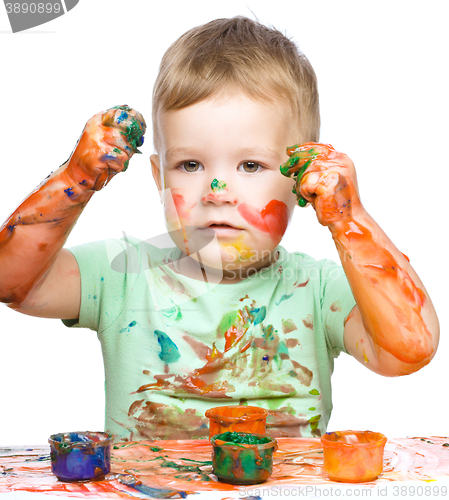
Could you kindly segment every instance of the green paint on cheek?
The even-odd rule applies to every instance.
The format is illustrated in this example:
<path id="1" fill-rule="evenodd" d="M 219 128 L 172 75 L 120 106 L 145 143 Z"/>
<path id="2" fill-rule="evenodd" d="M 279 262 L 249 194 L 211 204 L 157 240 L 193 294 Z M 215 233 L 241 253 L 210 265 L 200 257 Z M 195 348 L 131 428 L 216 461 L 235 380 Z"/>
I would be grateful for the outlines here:
<path id="1" fill-rule="evenodd" d="M 211 187 L 214 192 L 221 191 L 226 188 L 226 184 L 224 181 L 220 181 L 216 179 L 214 179 L 211 184 Z"/>

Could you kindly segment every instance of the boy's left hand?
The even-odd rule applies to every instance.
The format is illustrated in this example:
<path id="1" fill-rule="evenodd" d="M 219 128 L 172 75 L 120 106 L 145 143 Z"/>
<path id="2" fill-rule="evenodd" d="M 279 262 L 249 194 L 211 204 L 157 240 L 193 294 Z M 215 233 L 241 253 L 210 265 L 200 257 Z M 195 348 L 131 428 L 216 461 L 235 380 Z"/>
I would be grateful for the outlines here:
<path id="1" fill-rule="evenodd" d="M 320 144 L 311 142 L 287 148 L 287 153 L 291 158 L 280 167 L 282 175 L 296 179 L 293 191 L 297 196 L 298 204 L 305 207 L 308 202 L 315 208 L 319 222 L 325 226 L 331 226 L 340 222 L 351 220 L 353 211 L 362 208 L 358 192 L 357 179 L 354 165 L 348 156 L 335 150 L 331 145 Z"/>

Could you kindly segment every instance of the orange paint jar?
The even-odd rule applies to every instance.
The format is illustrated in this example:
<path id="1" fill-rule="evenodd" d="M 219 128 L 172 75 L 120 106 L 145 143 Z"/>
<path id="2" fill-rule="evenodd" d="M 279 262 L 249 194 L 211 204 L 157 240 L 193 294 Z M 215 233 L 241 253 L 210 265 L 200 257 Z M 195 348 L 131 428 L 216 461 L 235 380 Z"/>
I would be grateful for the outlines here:
<path id="1" fill-rule="evenodd" d="M 228 431 L 233 432 L 240 432 L 258 434 L 265 434 L 266 420 L 268 413 L 265 409 L 253 406 L 241 406 L 235 405 L 233 406 L 224 406 L 211 408 L 205 412 L 205 416 L 209 418 L 209 439 L 214 435 L 223 433 Z"/>
<path id="2" fill-rule="evenodd" d="M 382 433 L 367 431 L 358 431 L 346 430 L 348 431 L 330 432 L 324 434 L 321 438 L 321 442 L 323 446 L 324 458 L 324 470 L 331 480 L 343 482 L 362 482 L 371 481 L 377 478 L 383 469 L 383 453 L 387 439 Z"/>

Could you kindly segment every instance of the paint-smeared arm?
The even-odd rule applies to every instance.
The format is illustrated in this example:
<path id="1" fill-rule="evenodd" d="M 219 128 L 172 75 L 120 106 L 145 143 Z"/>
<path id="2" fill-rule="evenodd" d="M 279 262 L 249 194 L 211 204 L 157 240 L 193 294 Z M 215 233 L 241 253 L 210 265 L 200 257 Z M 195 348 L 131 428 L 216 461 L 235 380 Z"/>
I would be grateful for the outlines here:
<path id="1" fill-rule="evenodd" d="M 73 256 L 68 250 L 60 251 L 82 211 L 94 193 L 104 187 L 115 174 L 126 169 L 130 158 L 142 143 L 146 127 L 143 117 L 137 112 L 126 106 L 117 106 L 94 116 L 88 121 L 74 151 L 67 162 L 43 181 L 23 202 L 6 221 L 0 230 L 0 300 L 15 310 L 31 315 L 69 319 L 77 319 L 79 304 L 79 269 Z"/>
<path id="2" fill-rule="evenodd" d="M 399 251 L 379 226 L 366 211 L 360 201 L 354 165 L 347 156 L 334 150 L 330 145 L 309 143 L 287 149 L 290 158 L 281 168 L 282 174 L 294 177 L 296 181 L 294 189 L 300 205 L 311 203 L 316 211 L 319 222 L 330 229 L 348 280 L 357 304 L 348 316 L 345 325 L 344 339 L 346 348 L 356 359 L 375 372 L 387 376 L 395 376 L 413 373 L 429 363 L 436 352 L 439 339 L 439 323 L 430 298 L 421 281 L 404 254 Z"/>

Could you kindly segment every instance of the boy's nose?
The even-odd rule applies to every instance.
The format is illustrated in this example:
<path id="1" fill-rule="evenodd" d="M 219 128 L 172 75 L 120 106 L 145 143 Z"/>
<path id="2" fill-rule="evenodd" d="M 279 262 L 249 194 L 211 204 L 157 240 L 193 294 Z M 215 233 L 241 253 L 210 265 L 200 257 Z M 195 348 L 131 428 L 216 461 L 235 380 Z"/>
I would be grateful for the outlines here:
<path id="1" fill-rule="evenodd" d="M 213 179 L 206 189 L 206 194 L 202 198 L 202 202 L 206 204 L 211 203 L 219 205 L 227 203 L 229 204 L 236 205 L 238 202 L 237 196 L 229 189 L 225 181 Z"/>

